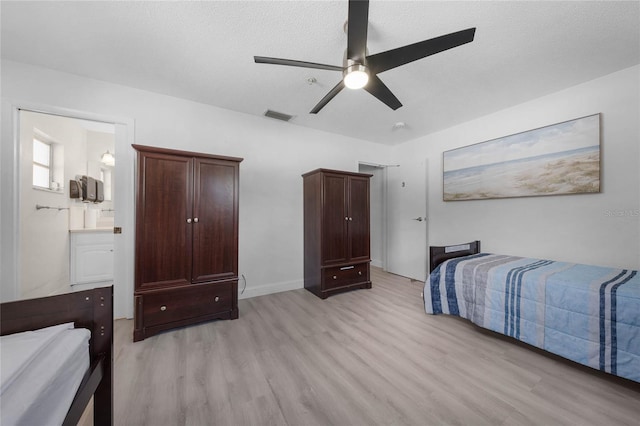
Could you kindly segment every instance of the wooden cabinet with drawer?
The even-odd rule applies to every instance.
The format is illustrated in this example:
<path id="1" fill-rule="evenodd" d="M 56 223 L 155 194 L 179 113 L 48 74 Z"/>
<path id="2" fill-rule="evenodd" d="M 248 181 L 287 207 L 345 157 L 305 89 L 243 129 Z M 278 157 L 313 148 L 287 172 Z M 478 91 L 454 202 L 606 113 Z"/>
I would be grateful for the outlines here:
<path id="1" fill-rule="evenodd" d="M 373 175 L 322 169 L 318 169 L 303 175 L 304 193 L 304 287 L 319 297 L 325 298 L 332 294 L 346 290 L 358 288 L 372 288 L 369 274 L 370 252 L 369 194 L 369 178 Z"/>
<path id="2" fill-rule="evenodd" d="M 331 290 L 350 286 L 361 283 L 367 283 L 369 280 L 369 263 L 360 263 L 362 264 L 348 265 L 337 267 L 324 268 L 322 271 L 323 277 L 323 285 L 325 290 Z"/>
<path id="3" fill-rule="evenodd" d="M 239 164 L 243 159 L 134 145 L 137 151 L 136 246 L 134 341 L 142 340 L 164 330 L 213 319 L 238 319 L 237 294 L 238 270 L 238 222 Z"/>
<path id="4" fill-rule="evenodd" d="M 161 331 L 193 323 L 215 319 L 232 319 L 237 312 L 234 308 L 237 304 L 237 281 L 215 283 L 193 284 L 186 288 L 168 289 L 163 289 L 141 293 L 135 296 L 136 322 L 136 328 L 145 330 L 145 334 L 151 335 Z"/>

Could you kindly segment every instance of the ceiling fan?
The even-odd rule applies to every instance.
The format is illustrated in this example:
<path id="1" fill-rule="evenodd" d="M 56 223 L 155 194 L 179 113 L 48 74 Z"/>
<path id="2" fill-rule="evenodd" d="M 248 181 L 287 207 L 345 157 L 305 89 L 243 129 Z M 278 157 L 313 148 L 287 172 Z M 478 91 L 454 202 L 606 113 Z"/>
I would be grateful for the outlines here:
<path id="1" fill-rule="evenodd" d="M 316 114 L 345 87 L 353 89 L 364 89 L 395 111 L 403 105 L 380 79 L 377 74 L 420 59 L 473 41 L 476 28 L 471 28 L 430 39 L 372 55 L 367 54 L 367 39 L 369 0 L 349 0 L 347 28 L 347 48 L 342 66 L 338 66 L 294 60 L 258 56 L 254 56 L 254 62 L 261 63 L 339 71 L 343 72 L 343 78 L 309 113 Z"/>

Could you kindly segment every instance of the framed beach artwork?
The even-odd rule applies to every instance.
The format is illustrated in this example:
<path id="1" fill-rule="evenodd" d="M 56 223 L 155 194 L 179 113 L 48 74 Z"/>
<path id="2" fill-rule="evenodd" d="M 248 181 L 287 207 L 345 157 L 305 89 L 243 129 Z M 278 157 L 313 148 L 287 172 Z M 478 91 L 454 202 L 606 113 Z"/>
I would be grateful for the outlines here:
<path id="1" fill-rule="evenodd" d="M 600 193 L 600 113 L 584 117 L 444 152 L 443 157 L 443 201 L 489 199 L 587 193 Z"/>

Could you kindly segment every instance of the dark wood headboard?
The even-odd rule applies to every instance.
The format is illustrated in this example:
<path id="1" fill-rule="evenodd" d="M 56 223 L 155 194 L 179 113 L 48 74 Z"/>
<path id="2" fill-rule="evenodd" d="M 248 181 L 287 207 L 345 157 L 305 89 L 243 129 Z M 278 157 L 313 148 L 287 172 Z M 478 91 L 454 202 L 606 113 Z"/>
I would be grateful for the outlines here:
<path id="1" fill-rule="evenodd" d="M 113 426 L 113 367 L 113 287 L 109 286 L 54 296 L 3 303 L 0 308 L 0 335 L 4 335 L 41 328 L 73 321 L 76 328 L 87 328 L 91 333 L 89 348 L 91 366 L 85 377 L 63 424 L 76 425 L 92 395 L 94 399 L 94 426 Z"/>
<path id="2" fill-rule="evenodd" d="M 441 263 L 449 259 L 480 253 L 480 241 L 474 241 L 469 243 L 445 246 L 430 246 L 430 257 L 429 264 L 431 272 Z"/>

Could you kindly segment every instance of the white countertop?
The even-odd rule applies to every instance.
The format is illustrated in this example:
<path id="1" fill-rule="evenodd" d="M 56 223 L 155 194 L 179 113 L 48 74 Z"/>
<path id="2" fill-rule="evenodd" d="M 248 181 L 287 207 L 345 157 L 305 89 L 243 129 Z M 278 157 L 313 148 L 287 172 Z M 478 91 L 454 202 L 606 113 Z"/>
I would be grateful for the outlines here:
<path id="1" fill-rule="evenodd" d="M 99 233 L 106 232 L 113 232 L 113 227 L 98 227 L 96 228 L 90 228 L 70 229 L 69 232 L 72 233 L 82 233 L 101 232 Z"/>

